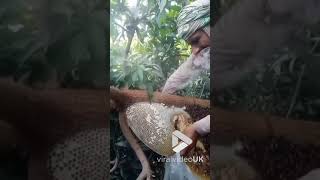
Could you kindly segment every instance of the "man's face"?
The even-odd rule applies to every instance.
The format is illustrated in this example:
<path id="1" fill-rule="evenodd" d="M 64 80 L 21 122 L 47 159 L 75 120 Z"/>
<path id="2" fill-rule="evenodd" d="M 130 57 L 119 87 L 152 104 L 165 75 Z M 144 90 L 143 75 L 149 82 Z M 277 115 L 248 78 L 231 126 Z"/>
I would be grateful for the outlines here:
<path id="1" fill-rule="evenodd" d="M 201 30 L 197 30 L 187 41 L 187 43 L 191 45 L 192 50 L 192 54 L 194 54 L 196 56 L 199 52 L 205 48 L 209 47 L 210 45 L 209 37 L 205 31 Z"/>

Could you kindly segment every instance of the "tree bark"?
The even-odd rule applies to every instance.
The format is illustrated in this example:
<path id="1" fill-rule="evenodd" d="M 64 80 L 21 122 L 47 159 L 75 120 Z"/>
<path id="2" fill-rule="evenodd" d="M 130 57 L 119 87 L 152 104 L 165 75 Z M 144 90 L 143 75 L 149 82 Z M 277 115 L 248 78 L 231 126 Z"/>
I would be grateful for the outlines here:
<path id="1" fill-rule="evenodd" d="M 215 107 L 213 110 L 214 114 L 213 123 L 213 131 L 215 137 L 211 138 L 211 144 L 213 144 L 216 136 L 217 139 L 221 138 L 236 139 L 240 137 L 247 137 L 252 139 L 256 139 L 268 137 L 273 136 L 279 137 L 283 137 L 293 142 L 298 143 L 303 143 L 320 145 L 320 123 L 303 120 L 299 120 L 287 119 L 283 117 L 274 116 L 267 114 L 247 112 L 236 112 L 228 111 Z"/>
<path id="2" fill-rule="evenodd" d="M 119 90 L 115 88 L 111 88 L 110 90 L 110 94 L 111 100 L 113 100 L 117 107 L 121 109 L 126 107 L 134 103 L 139 102 L 149 102 L 150 100 L 146 90 Z M 163 103 L 167 105 L 178 106 L 178 107 L 187 106 L 199 106 L 205 108 L 209 108 L 210 106 L 210 101 L 208 100 L 199 99 L 194 97 L 184 97 L 175 95 L 171 95 L 158 92 L 153 92 L 153 97 L 150 101 L 158 103 Z"/>
<path id="3" fill-rule="evenodd" d="M 54 142 L 70 133 L 70 132 L 86 128 L 103 127 L 110 127 L 107 118 L 108 105 L 106 95 L 106 90 L 74 90 L 68 89 L 37 91 L 19 87 L 1 83 L 0 93 L 1 97 L 0 119 L 5 120 L 6 122 L 24 133 L 37 134 L 35 143 L 39 144 L 39 140 L 48 141 Z M 236 138 L 244 136 L 251 138 L 259 138 L 271 136 L 281 136 L 296 142 L 320 144 L 320 123 L 301 120 L 294 120 L 265 114 L 246 112 L 234 112 L 222 109 L 218 107 L 213 107 L 212 129 L 215 137 L 232 137 Z M 110 90 L 110 98 L 114 101 L 114 105 L 118 108 L 122 109 L 136 102 L 143 102 L 149 101 L 147 92 L 142 90 L 118 90 L 112 87 Z M 184 106 L 199 106 L 205 108 L 210 107 L 210 101 L 199 99 L 192 97 L 184 97 L 159 93 L 155 91 L 152 101 L 181 107 Z M 213 142 L 215 138 L 211 138 Z"/>
<path id="4" fill-rule="evenodd" d="M 28 145 L 35 148 L 43 147 L 47 147 L 76 132 L 81 130 L 95 128 L 108 127 L 107 114 L 106 91 L 104 90 L 59 89 L 51 90 L 33 90 L 17 84 L 9 82 L 0 81 L 0 120 L 2 120 L 17 130 L 25 139 Z"/>

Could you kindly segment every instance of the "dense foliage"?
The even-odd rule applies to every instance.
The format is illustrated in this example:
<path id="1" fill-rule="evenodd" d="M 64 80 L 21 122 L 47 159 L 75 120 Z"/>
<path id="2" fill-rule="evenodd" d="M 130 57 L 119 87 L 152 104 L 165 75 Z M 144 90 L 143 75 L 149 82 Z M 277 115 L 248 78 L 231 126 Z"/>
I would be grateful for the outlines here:
<path id="1" fill-rule="evenodd" d="M 111 44 L 110 54 L 110 77 L 112 85 L 121 87 L 126 86 L 129 88 L 154 90 L 158 90 L 164 85 L 165 81 L 169 76 L 190 54 L 191 50 L 185 41 L 176 37 L 176 19 L 182 7 L 190 2 L 185 0 L 173 1 L 137 1 L 136 6 L 129 6 L 127 1 L 117 1 L 111 1 L 110 46 Z M 208 76 L 204 74 L 204 77 L 196 81 L 197 84 L 191 84 L 187 91 L 187 95 L 201 96 L 208 98 L 208 93 L 204 96 L 205 93 L 209 91 L 209 85 L 208 81 Z M 204 92 L 201 94 L 201 88 L 205 88 Z"/>
<path id="2" fill-rule="evenodd" d="M 56 81 L 60 84 L 78 82 L 94 85 L 104 85 L 106 80 L 106 69 L 100 67 L 105 67 L 106 57 L 106 45 L 107 22 L 106 9 L 104 1 L 65 0 L 46 1 L 34 0 L 5 0 L 0 2 L 0 33 L 1 37 L 0 48 L 0 71 L 2 76 L 12 76 L 17 80 L 22 80 L 31 85 L 37 82 L 46 82 L 50 80 Z"/>
<path id="3" fill-rule="evenodd" d="M 0 0 L 0 78 L 12 78 L 34 87 L 45 88 L 49 86 L 78 86 L 76 87 L 100 86 L 105 87 L 106 77 L 106 49 L 107 19 L 105 1 L 95 0 L 85 1 L 87 0 Z M 0 179 L 22 180 L 27 179 L 28 173 L 28 151 L 19 145 L 12 144 L 12 147 L 0 147 Z"/>
<path id="4" fill-rule="evenodd" d="M 275 53 L 270 55 L 272 61 L 254 72 L 244 81 L 236 87 L 229 89 L 218 95 L 215 95 L 215 104 L 223 107 L 245 111 L 252 111 L 268 113 L 279 115 L 285 117 L 309 119 L 317 119 L 320 115 L 320 84 L 318 70 L 320 67 L 319 61 L 320 45 L 320 24 L 310 27 L 301 27 L 301 28 L 290 43 Z M 239 0 L 221 0 L 219 12 L 221 15 L 230 9 L 231 6 Z"/>

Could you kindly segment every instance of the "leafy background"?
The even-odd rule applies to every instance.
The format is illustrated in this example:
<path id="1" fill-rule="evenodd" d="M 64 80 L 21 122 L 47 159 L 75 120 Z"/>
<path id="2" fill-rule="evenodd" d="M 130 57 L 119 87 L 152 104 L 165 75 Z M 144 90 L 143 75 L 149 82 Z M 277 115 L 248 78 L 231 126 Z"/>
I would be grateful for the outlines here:
<path id="1" fill-rule="evenodd" d="M 273 54 L 270 54 L 272 61 L 251 74 L 243 81 L 235 87 L 227 89 L 219 94 L 213 94 L 215 105 L 231 110 L 269 114 L 295 119 L 306 120 L 319 121 L 320 113 L 320 108 L 319 104 L 320 96 L 319 90 L 320 48 L 319 42 L 320 32 L 320 24 L 310 27 L 302 27 L 295 35 L 295 40 L 290 43 Z M 237 154 L 246 159 L 263 178 L 267 180 L 272 179 L 291 180 L 300 178 L 312 170 L 320 167 L 318 158 L 316 158 L 319 151 L 319 146 L 306 143 L 304 144 L 297 144 L 282 137 L 268 137 L 262 138 L 245 137 L 241 138 L 243 149 Z M 223 0 L 215 2 L 219 7 L 216 17 L 218 18 L 231 8 L 233 4 L 242 0 Z"/>
<path id="2" fill-rule="evenodd" d="M 272 59 L 271 63 L 265 65 L 265 66 L 253 73 L 244 81 L 236 87 L 225 90 L 223 93 L 215 96 L 215 104 L 226 108 L 247 111 L 251 111 L 269 113 L 286 117 L 313 120 L 317 120 L 320 116 L 320 93 L 319 89 L 320 85 L 318 68 L 320 70 L 320 24 L 310 27 L 301 27 L 301 29 L 295 36 L 295 40 L 275 53 L 270 55 Z M 219 8 L 218 15 L 222 15 L 231 8 L 233 4 L 240 0 L 222 0 L 218 2 Z"/>
<path id="3" fill-rule="evenodd" d="M 0 32 L 1 36 L 0 49 L 0 72 L 2 76 L 13 77 L 15 80 L 24 82 L 29 85 L 39 87 L 43 87 L 49 82 L 58 86 L 78 84 L 97 86 L 105 84 L 106 80 L 106 69 L 100 67 L 105 67 L 106 61 L 106 54 L 107 13 L 104 1 L 64 0 L 47 0 L 43 1 L 37 0 L 4 0 L 0 2 Z"/>
<path id="4" fill-rule="evenodd" d="M 110 46 L 110 77 L 111 85 L 122 87 L 138 89 L 145 89 L 158 90 L 164 85 L 165 81 L 169 76 L 190 54 L 191 50 L 185 41 L 176 37 L 176 19 L 182 7 L 190 2 L 188 1 L 147 1 L 139 0 L 136 7 L 131 7 L 128 1 L 111 1 Z M 200 84 L 204 82 L 200 80 L 196 82 Z"/>

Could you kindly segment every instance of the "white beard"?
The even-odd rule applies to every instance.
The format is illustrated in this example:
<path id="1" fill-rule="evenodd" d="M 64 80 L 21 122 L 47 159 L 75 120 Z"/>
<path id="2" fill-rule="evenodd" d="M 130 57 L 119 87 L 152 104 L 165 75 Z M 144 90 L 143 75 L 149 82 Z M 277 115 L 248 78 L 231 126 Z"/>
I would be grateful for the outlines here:
<path id="1" fill-rule="evenodd" d="M 196 56 L 192 55 L 193 57 L 193 62 L 194 66 L 199 67 L 202 69 L 206 70 L 210 70 L 210 47 L 208 47 L 204 49 Z"/>
<path id="2" fill-rule="evenodd" d="M 194 54 L 190 55 L 188 59 L 181 65 L 179 67 L 169 78 L 166 83 L 163 89 L 163 92 L 171 94 L 179 90 L 184 88 L 190 83 L 198 77 L 204 72 L 210 70 L 210 47 L 204 49 L 195 56 Z"/>

